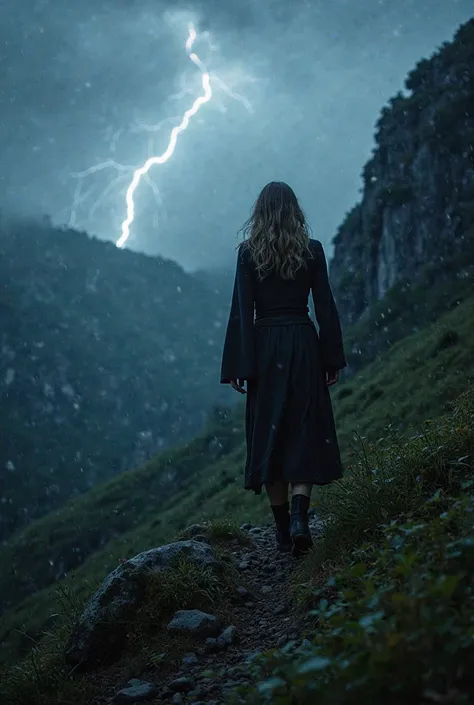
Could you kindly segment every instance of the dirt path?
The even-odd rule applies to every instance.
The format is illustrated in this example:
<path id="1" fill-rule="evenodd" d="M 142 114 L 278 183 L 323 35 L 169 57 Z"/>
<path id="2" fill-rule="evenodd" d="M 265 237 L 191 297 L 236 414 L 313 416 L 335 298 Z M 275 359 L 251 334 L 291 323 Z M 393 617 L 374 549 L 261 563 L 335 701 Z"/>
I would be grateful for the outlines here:
<path id="1" fill-rule="evenodd" d="M 288 554 L 280 554 L 276 548 L 273 527 L 257 527 L 248 531 L 253 541 L 251 545 L 233 551 L 232 557 L 248 589 L 248 595 L 243 594 L 242 601 L 231 608 L 226 620 L 236 627 L 236 642 L 220 653 L 201 653 L 199 660 L 188 672 L 201 687 L 202 693 L 200 699 L 176 699 L 176 702 L 214 704 L 223 702 L 223 691 L 245 681 L 245 677 L 233 672 L 232 667 L 245 663 L 246 659 L 252 655 L 283 644 L 299 637 L 299 630 L 296 618 L 292 613 L 290 578 L 297 561 Z M 218 675 L 209 682 L 202 683 L 201 672 L 213 669 Z"/>
<path id="2" fill-rule="evenodd" d="M 243 525 L 252 542 L 244 546 L 234 541 L 227 546 L 227 558 L 235 564 L 242 579 L 235 601 L 225 612 L 224 627 L 235 627 L 229 631 L 229 644 L 224 647 L 216 643 L 190 642 L 187 650 L 181 649 L 162 664 L 158 674 L 142 672 L 139 677 L 141 681 L 153 682 L 157 689 L 154 695 L 146 698 L 146 702 L 156 705 L 160 703 L 172 703 L 176 705 L 219 705 L 225 702 L 225 693 L 246 682 L 246 672 L 249 657 L 273 647 L 280 647 L 292 640 L 300 641 L 302 637 L 302 627 L 295 612 L 290 587 L 291 576 L 299 562 L 289 554 L 281 554 L 276 547 L 273 526 L 255 527 Z M 145 702 L 145 700 L 123 700 L 109 695 L 108 703 Z"/>

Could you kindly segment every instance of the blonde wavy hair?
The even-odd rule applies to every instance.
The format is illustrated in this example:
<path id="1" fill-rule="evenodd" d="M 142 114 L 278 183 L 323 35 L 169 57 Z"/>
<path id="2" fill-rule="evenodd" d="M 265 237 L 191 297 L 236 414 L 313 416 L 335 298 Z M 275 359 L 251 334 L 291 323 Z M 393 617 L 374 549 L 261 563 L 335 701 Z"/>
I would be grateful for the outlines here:
<path id="1" fill-rule="evenodd" d="M 286 280 L 293 279 L 300 268 L 307 266 L 307 261 L 311 254 L 309 246 L 310 233 L 305 216 L 291 187 L 282 182 L 271 182 L 263 188 L 255 203 L 250 217 L 239 231 L 243 234 L 243 242 L 240 246 L 248 247 L 260 280 L 273 271 Z"/>

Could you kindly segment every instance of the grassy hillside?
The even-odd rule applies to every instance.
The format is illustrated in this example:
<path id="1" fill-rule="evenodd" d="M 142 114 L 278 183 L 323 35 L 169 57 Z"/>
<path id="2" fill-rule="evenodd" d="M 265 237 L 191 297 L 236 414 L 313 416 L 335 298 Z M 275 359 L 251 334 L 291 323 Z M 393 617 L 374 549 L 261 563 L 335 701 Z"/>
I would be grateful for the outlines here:
<path id="1" fill-rule="evenodd" d="M 474 608 L 472 576 L 474 569 L 474 391 L 473 387 L 455 402 L 452 410 L 402 444 L 385 439 L 382 445 L 369 445 L 354 464 L 353 472 L 329 494 L 324 514 L 331 518 L 315 549 L 302 564 L 292 584 L 306 622 L 306 643 L 269 651 L 257 657 L 247 672 L 252 687 L 242 689 L 236 703 L 278 705 L 358 705 L 442 703 L 465 705 L 472 703 L 474 650 L 473 638 Z"/>
<path id="2" fill-rule="evenodd" d="M 386 436 L 380 443 L 364 443 L 344 480 L 328 489 L 320 509 L 326 520 L 324 534 L 317 539 L 315 549 L 304 559 L 286 584 L 286 595 L 291 592 L 302 622 L 304 641 L 283 638 L 286 645 L 263 651 L 261 629 L 255 628 L 257 650 L 249 661 L 246 649 L 214 665 L 214 656 L 206 661 L 212 670 L 201 671 L 199 679 L 203 687 L 210 679 L 224 681 L 231 705 L 284 705 L 321 703 L 325 705 L 387 704 L 440 702 L 470 705 L 474 651 L 472 639 L 473 605 L 474 536 L 472 518 L 474 510 L 474 388 L 460 396 L 446 414 L 406 440 Z M 171 671 L 182 668 L 182 656 L 197 645 L 186 637 L 173 641 L 166 637 L 164 626 L 175 609 L 203 607 L 217 614 L 228 615 L 236 585 L 247 579 L 234 570 L 229 552 L 219 553 L 219 540 L 249 539 L 227 522 L 214 522 L 205 530 L 225 569 L 220 578 L 185 563 L 176 565 L 166 579 L 152 580 L 142 607 L 128 627 L 127 647 L 120 662 L 87 676 L 64 665 L 63 648 L 84 594 L 71 598 L 73 591 L 63 590 L 59 602 L 65 617 L 60 629 L 54 629 L 23 663 L 0 671 L 0 698 L 5 705 L 86 705 L 102 702 L 133 675 L 162 684 L 169 681 Z M 246 623 L 245 635 L 254 627 L 253 609 Z M 256 590 L 267 576 L 262 572 Z M 36 610 L 46 605 L 36 601 Z M 152 702 L 165 702 L 160 696 Z"/>
<path id="3" fill-rule="evenodd" d="M 0 549 L 0 564 L 13 566 L 10 575 L 2 574 L 0 592 L 8 609 L 1 624 L 2 659 L 15 659 L 54 620 L 57 585 L 83 599 L 121 559 L 171 539 L 187 525 L 207 519 L 225 518 L 237 522 L 266 520 L 270 517 L 265 497 L 257 498 L 242 489 L 242 466 L 244 455 L 242 432 L 242 414 L 240 409 L 235 415 L 225 416 L 203 435 L 183 448 L 159 455 L 141 469 L 124 474 L 90 492 L 28 527 Z M 386 353 L 334 390 L 333 397 L 345 463 L 350 464 L 355 433 L 377 439 L 390 433 L 386 428 L 415 431 L 426 417 L 434 418 L 446 411 L 448 402 L 458 396 L 474 378 L 474 299 L 472 295 L 436 322 L 398 342 Z M 315 493 L 315 501 L 324 502 L 329 490 Z M 49 587 L 57 577 L 59 584 Z"/>

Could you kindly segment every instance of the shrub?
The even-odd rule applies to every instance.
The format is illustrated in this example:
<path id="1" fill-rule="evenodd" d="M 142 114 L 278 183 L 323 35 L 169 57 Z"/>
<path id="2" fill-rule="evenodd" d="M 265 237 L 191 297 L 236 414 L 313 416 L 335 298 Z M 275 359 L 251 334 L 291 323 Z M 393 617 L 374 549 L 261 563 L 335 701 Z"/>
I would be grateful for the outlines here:
<path id="1" fill-rule="evenodd" d="M 440 335 L 436 345 L 433 351 L 433 355 L 437 355 L 441 351 L 458 344 L 460 337 L 456 330 L 449 330 L 445 331 Z"/>
<path id="2" fill-rule="evenodd" d="M 380 544 L 364 544 L 354 553 L 351 563 L 314 594 L 319 604 L 310 614 L 318 623 L 311 642 L 297 650 L 275 652 L 257 660 L 251 668 L 258 684 L 254 692 L 246 694 L 246 702 L 309 705 L 355 705 L 363 702 L 367 705 L 432 702 L 468 704 L 473 683 L 474 646 L 472 636 L 474 617 L 474 588 L 470 579 L 474 568 L 474 495 L 465 493 L 455 499 L 439 491 L 412 515 L 402 520 L 393 520 L 383 528 Z M 328 587 L 336 592 L 332 601 L 326 598 Z"/>

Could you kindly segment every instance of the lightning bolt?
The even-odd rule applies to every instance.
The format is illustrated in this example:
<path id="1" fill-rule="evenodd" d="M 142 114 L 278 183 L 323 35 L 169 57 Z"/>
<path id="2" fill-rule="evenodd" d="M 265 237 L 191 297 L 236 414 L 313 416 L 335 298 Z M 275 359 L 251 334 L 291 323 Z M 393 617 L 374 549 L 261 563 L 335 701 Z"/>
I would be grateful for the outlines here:
<path id="1" fill-rule="evenodd" d="M 187 129 L 191 118 L 199 111 L 200 107 L 211 99 L 212 95 L 209 72 L 195 53 L 191 51 L 197 35 L 194 27 L 191 23 L 188 27 L 189 35 L 185 47 L 191 61 L 202 71 L 202 86 L 204 94 L 195 99 L 192 105 L 184 114 L 180 124 L 172 129 L 168 145 L 164 153 L 159 156 L 152 156 L 140 167 L 136 170 L 126 193 L 127 215 L 121 226 L 122 233 L 116 244 L 120 249 L 124 246 L 130 235 L 130 228 L 135 216 L 134 194 L 141 181 L 142 177 L 146 176 L 153 166 L 167 162 L 174 152 L 179 134 Z"/>
<path id="2" fill-rule="evenodd" d="M 191 106 L 182 116 L 165 118 L 155 125 L 148 125 L 137 119 L 129 126 L 117 129 L 111 126 L 106 131 L 105 138 L 109 145 L 109 152 L 114 155 L 118 141 L 124 133 L 148 133 L 149 146 L 148 151 L 149 156 L 142 166 L 120 164 L 113 156 L 80 172 L 70 174 L 73 178 L 79 180 L 75 190 L 69 216 L 69 227 L 78 227 L 78 209 L 87 203 L 93 194 L 94 189 L 83 190 L 83 181 L 96 173 L 110 170 L 115 171 L 115 176 L 105 188 L 89 209 L 88 216 L 90 220 L 116 187 L 125 188 L 124 192 L 126 207 L 126 216 L 121 225 L 121 235 L 115 244 L 122 249 L 130 235 L 130 229 L 135 217 L 135 206 L 134 197 L 137 189 L 142 181 L 150 187 L 160 210 L 163 205 L 158 187 L 151 177 L 149 172 L 153 166 L 167 162 L 173 154 L 179 136 L 188 126 L 192 117 L 198 112 L 202 105 L 213 99 L 213 103 L 220 112 L 225 113 L 227 109 L 220 101 L 218 95 L 213 94 L 210 83 L 215 83 L 218 89 L 243 105 L 248 112 L 252 113 L 253 109 L 247 98 L 233 90 L 215 74 L 208 71 L 204 62 L 191 50 L 198 35 L 193 25 L 189 24 L 185 48 L 189 58 L 201 73 L 202 95 L 195 99 Z M 159 156 L 154 156 L 153 134 L 163 130 L 165 125 L 178 123 L 171 131 L 168 144 L 164 153 Z M 192 93 L 185 81 L 181 79 L 181 89 L 177 94 L 170 96 L 168 100 L 178 100 Z M 205 32 L 198 36 L 205 40 L 211 53 L 218 49 L 211 41 L 209 33 Z M 244 81 L 253 83 L 260 80 L 246 74 Z"/>

